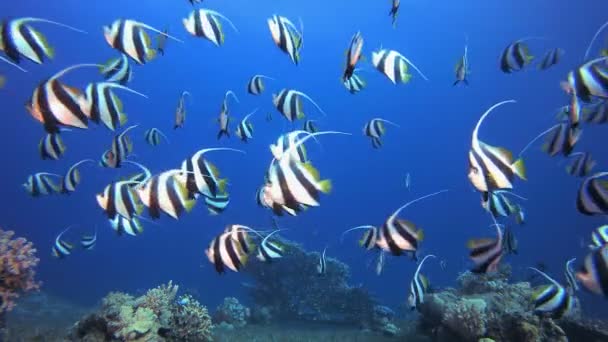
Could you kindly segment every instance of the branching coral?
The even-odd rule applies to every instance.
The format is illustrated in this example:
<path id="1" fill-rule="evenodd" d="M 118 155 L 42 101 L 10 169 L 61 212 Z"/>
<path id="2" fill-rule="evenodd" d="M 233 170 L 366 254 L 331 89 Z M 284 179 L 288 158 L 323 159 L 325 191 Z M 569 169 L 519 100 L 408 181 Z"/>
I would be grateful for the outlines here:
<path id="1" fill-rule="evenodd" d="M 190 296 L 184 296 L 186 304 L 174 306 L 171 326 L 170 335 L 175 341 L 211 341 L 212 339 L 211 333 L 213 328 L 210 317 L 206 308 L 193 298 Z"/>
<path id="2" fill-rule="evenodd" d="M 11 231 L 4 231 L 0 229 L 0 297 L 2 301 L 0 304 L 0 313 L 12 310 L 14 308 L 16 299 L 20 294 L 39 289 L 41 283 L 34 280 L 35 274 L 35 268 L 38 264 L 39 260 L 36 256 L 36 250 L 30 242 L 23 238 L 13 238 L 15 232 Z"/>

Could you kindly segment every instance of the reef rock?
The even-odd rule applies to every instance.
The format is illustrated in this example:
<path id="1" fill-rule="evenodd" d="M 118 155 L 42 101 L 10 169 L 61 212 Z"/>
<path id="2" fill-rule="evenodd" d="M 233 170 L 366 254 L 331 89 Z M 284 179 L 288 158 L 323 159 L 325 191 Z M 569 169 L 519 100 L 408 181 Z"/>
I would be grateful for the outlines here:
<path id="1" fill-rule="evenodd" d="M 240 328 L 245 326 L 250 318 L 251 314 L 250 309 L 241 304 L 236 298 L 232 297 L 224 298 L 224 302 L 219 306 L 217 308 L 213 318 L 214 323 L 219 324 L 223 323 L 231 325 L 236 328 Z"/>
<path id="2" fill-rule="evenodd" d="M 212 322 L 205 307 L 200 305 L 196 300 L 190 297 L 182 297 L 179 301 L 175 300 L 179 286 L 170 283 L 150 290 L 143 296 L 136 298 L 128 294 L 117 292 L 112 292 L 105 297 L 99 310 L 86 316 L 75 324 L 69 336 L 70 341 L 138 341 L 145 342 L 182 341 L 211 341 Z"/>

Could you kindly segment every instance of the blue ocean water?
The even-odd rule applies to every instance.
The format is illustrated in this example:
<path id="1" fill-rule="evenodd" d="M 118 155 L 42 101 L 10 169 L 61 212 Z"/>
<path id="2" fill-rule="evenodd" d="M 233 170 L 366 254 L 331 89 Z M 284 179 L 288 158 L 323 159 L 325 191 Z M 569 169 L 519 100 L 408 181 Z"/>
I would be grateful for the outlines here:
<path id="1" fill-rule="evenodd" d="M 135 292 L 172 280 L 198 293 L 202 303 L 214 308 L 225 296 L 243 296 L 246 276 L 234 273 L 218 276 L 203 251 L 226 224 L 238 223 L 261 228 L 270 227 L 270 213 L 256 206 L 255 197 L 271 158 L 268 147 L 281 134 L 303 123 L 287 123 L 272 106 L 271 93 L 286 87 L 307 92 L 327 113 L 326 118 L 305 101 L 306 117 L 318 120 L 320 128 L 349 132 L 354 135 L 320 137 L 321 147 L 310 143 L 309 152 L 323 178 L 333 179 L 333 193 L 321 198 L 321 205 L 294 217 L 280 218 L 280 226 L 289 229 L 284 235 L 311 250 L 323 250 L 350 265 L 354 283 L 362 283 L 388 305 L 396 307 L 404 303 L 415 264 L 406 258 L 389 258 L 384 274 L 377 277 L 353 235 L 340 245 L 339 234 L 347 228 L 364 224 L 380 224 L 391 212 L 409 200 L 446 188 L 449 192 L 412 206 L 402 214 L 426 230 L 421 252 L 435 254 L 448 263 L 444 271 L 435 263 L 426 264 L 425 271 L 436 286 L 452 286 L 458 273 L 470 267 L 465 246 L 469 238 L 493 235 L 488 214 L 480 206 L 480 199 L 466 178 L 471 131 L 480 115 L 498 100 L 515 99 L 519 102 L 499 109 L 484 123 L 480 134 L 487 143 L 507 147 L 516 153 L 534 136 L 554 123 L 556 110 L 569 100 L 558 85 L 570 69 L 579 65 L 594 31 L 606 20 L 607 3 L 600 1 L 454 1 L 450 2 L 402 1 L 397 27 L 392 29 L 388 15 L 390 1 L 337 1 L 206 0 L 203 6 L 219 11 L 235 23 L 238 33 L 225 25 L 226 43 L 219 48 L 202 39 L 191 37 L 180 23 L 192 10 L 187 1 L 5 1 L 0 4 L 1 17 L 43 17 L 86 30 L 84 35 L 51 25 L 38 24 L 56 50 L 56 59 L 42 65 L 25 64 L 28 74 L 0 64 L 9 81 L 0 94 L 4 119 L 0 142 L 3 147 L 1 226 L 35 242 L 41 259 L 38 276 L 47 292 L 90 306 L 111 290 Z M 29 197 L 20 186 L 29 174 L 41 171 L 63 173 L 75 162 L 85 158 L 98 159 L 109 146 L 114 134 L 101 126 L 62 135 L 69 150 L 61 161 L 41 161 L 36 148 L 44 133 L 41 125 L 26 112 L 24 104 L 39 81 L 67 66 L 79 63 L 100 63 L 118 55 L 105 43 L 101 28 L 119 18 L 135 19 L 160 29 L 166 28 L 185 43 L 167 41 L 166 54 L 143 66 L 134 66 L 134 79 L 128 86 L 147 95 L 148 99 L 121 93 L 130 124 L 140 124 L 133 134 L 136 159 L 155 172 L 178 167 L 184 159 L 201 148 L 222 146 L 246 150 L 246 155 L 218 151 L 211 158 L 230 182 L 231 203 L 225 214 L 211 217 L 201 204 L 178 221 L 163 216 L 157 225 L 145 224 L 145 233 L 137 237 L 116 237 L 93 196 L 119 176 L 131 174 L 132 169 L 104 169 L 88 165 L 81 168 L 83 183 L 71 196 Z M 582 216 L 576 211 L 575 198 L 580 180 L 567 175 L 560 158 L 549 158 L 537 145 L 526 154 L 528 181 L 518 181 L 515 191 L 526 198 L 527 224 L 518 230 L 519 255 L 507 258 L 520 278 L 528 276 L 527 267 L 543 261 L 553 276 L 562 280 L 565 261 L 576 256 L 578 266 L 582 262 L 591 230 L 606 220 Z M 549 48 L 562 47 L 566 52 L 561 63 L 543 73 L 532 67 L 508 76 L 498 69 L 498 55 L 508 43 L 528 35 L 547 38 L 529 43 L 534 56 L 540 57 Z M 272 42 L 265 20 L 273 14 L 303 19 L 305 41 L 300 65 L 296 66 Z M 429 78 L 428 83 L 415 74 L 411 83 L 394 86 L 370 64 L 372 51 L 381 47 L 398 50 L 412 60 Z M 233 89 L 241 102 L 231 104 L 233 136 L 237 120 L 256 108 L 254 140 L 244 145 L 235 136 L 217 141 L 217 118 L 225 91 Z M 363 70 L 368 87 L 357 95 L 350 95 L 340 82 L 345 50 L 352 35 L 360 30 L 365 40 Z M 65 238 L 75 244 L 81 233 L 99 232 L 97 247 L 91 252 L 76 251 L 63 261 L 51 258 L 50 249 L 57 234 L 71 224 L 78 224 Z M 599 162 L 597 171 L 607 168 L 604 127 L 586 127 L 578 149 L 592 152 Z M 382 149 L 374 150 L 362 131 L 363 124 L 375 116 L 397 122 L 401 128 L 389 127 Z M 465 34 L 469 36 L 470 87 L 452 86 L 454 65 L 462 54 Z M 173 130 L 173 117 L 178 98 L 183 89 L 193 94 L 184 128 Z M 258 72 L 273 77 L 261 97 L 246 94 L 247 80 Z M 148 127 L 158 127 L 168 135 L 171 143 L 152 148 L 144 143 L 143 134 Z M 100 78 L 95 69 L 82 69 L 65 76 L 69 83 L 81 87 Z M 585 314 L 604 316 L 608 313 L 596 296 L 580 294 Z M 405 174 L 411 173 L 411 190 L 404 189 Z M 274 119 L 269 124 L 263 118 L 271 111 Z"/>

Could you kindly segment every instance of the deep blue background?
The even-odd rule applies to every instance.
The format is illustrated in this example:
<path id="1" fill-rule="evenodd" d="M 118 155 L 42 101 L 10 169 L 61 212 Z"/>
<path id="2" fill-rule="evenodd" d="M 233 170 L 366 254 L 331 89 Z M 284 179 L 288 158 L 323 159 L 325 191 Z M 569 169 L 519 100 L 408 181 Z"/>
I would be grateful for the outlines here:
<path id="1" fill-rule="evenodd" d="M 465 242 L 471 237 L 490 236 L 489 219 L 467 179 L 467 153 L 475 121 L 492 103 L 511 98 L 519 102 L 499 109 L 484 123 L 480 135 L 486 142 L 518 151 L 534 136 L 554 123 L 555 110 L 568 102 L 558 84 L 580 61 L 590 38 L 606 18 L 608 6 L 604 1 L 453 1 L 449 2 L 403 1 L 396 30 L 390 26 L 390 1 L 336 1 L 208 0 L 203 4 L 224 14 L 238 26 L 238 34 L 225 24 L 226 44 L 218 48 L 187 33 L 180 22 L 192 10 L 186 0 L 142 1 L 3 1 L 0 5 L 2 17 L 34 16 L 59 21 L 89 31 L 84 35 L 47 24 L 35 24 L 56 49 L 56 59 L 43 65 L 21 64 L 31 72 L 25 74 L 0 63 L 0 71 L 8 76 L 8 84 L 1 90 L 3 165 L 0 182 L 2 200 L 0 225 L 32 240 L 40 251 L 39 275 L 46 291 L 91 305 L 111 290 L 137 291 L 172 280 L 185 288 L 196 289 L 204 303 L 213 307 L 227 295 L 242 296 L 244 276 L 233 273 L 218 277 L 203 253 L 209 242 L 226 224 L 237 223 L 264 228 L 270 224 L 269 213 L 255 205 L 254 195 L 270 160 L 268 145 L 291 127 L 272 107 L 271 93 L 288 86 L 308 93 L 329 115 L 323 118 L 310 104 L 304 103 L 309 118 L 318 119 L 320 128 L 353 132 L 353 137 L 321 137 L 322 149 L 310 143 L 308 152 L 323 177 L 334 180 L 334 193 L 322 198 L 322 206 L 279 222 L 290 230 L 284 235 L 315 251 L 328 245 L 328 255 L 350 264 L 354 283 L 363 283 L 393 308 L 405 302 L 415 264 L 404 258 L 391 258 L 381 278 L 365 267 L 370 258 L 357 246 L 354 234 L 341 246 L 338 239 L 341 231 L 359 224 L 379 224 L 395 209 L 415 197 L 446 188 L 451 192 L 413 206 L 401 214 L 426 230 L 422 253 L 433 253 L 448 261 L 444 272 L 434 260 L 424 267 L 435 286 L 452 286 L 458 273 L 469 267 Z M 141 124 L 132 134 L 137 159 L 155 172 L 180 166 L 181 161 L 202 147 L 230 146 L 247 150 L 247 155 L 219 152 L 208 155 L 230 181 L 231 205 L 224 215 L 211 218 L 202 204 L 177 222 L 165 217 L 158 226 L 147 224 L 143 236 L 116 238 L 93 198 L 112 180 L 133 170 L 106 170 L 89 165 L 81 167 L 83 182 L 74 195 L 32 199 L 20 187 L 29 174 L 40 171 L 64 173 L 72 163 L 87 157 L 97 159 L 110 144 L 113 134 L 101 126 L 62 135 L 69 149 L 62 161 L 41 161 L 37 154 L 38 141 L 43 135 L 42 126 L 32 119 L 22 106 L 40 80 L 71 64 L 104 62 L 117 54 L 104 42 L 102 27 L 119 18 L 131 18 L 161 29 L 165 27 L 186 43 L 167 42 L 166 56 L 134 69 L 134 80 L 129 86 L 150 96 L 146 99 L 120 92 L 130 124 Z M 574 207 L 579 180 L 566 175 L 563 164 L 539 151 L 539 144 L 526 155 L 529 181 L 516 183 L 516 192 L 526 197 L 527 225 L 516 229 L 520 242 L 520 255 L 511 258 L 517 278 L 529 275 L 525 268 L 543 260 L 552 275 L 563 282 L 563 264 L 573 256 L 581 263 L 586 252 L 580 243 L 603 219 L 583 217 Z M 507 76 L 498 70 L 498 56 L 507 43 L 526 36 L 542 36 L 548 39 L 530 42 L 532 53 L 539 57 L 549 48 L 560 47 L 567 51 L 561 64 L 543 73 L 533 68 Z M 399 51 L 412 60 L 431 79 L 428 83 L 415 74 L 410 84 L 394 86 L 371 66 L 371 52 L 381 46 Z M 256 107 L 254 140 L 246 145 L 235 139 L 216 141 L 217 115 L 226 90 L 233 89 L 242 101 L 231 105 L 234 123 Z M 265 20 L 275 13 L 305 24 L 301 65 L 295 66 L 272 42 Z M 363 33 L 365 61 L 362 65 L 368 88 L 353 97 L 339 82 L 348 40 L 358 29 Z M 72 223 L 81 225 L 65 237 L 76 244 L 79 235 L 99 227 L 99 243 L 92 253 L 78 250 L 65 260 L 54 260 L 49 253 L 56 234 Z M 373 150 L 361 131 L 365 121 L 379 116 L 401 124 L 400 129 L 389 127 L 382 150 Z M 606 148 L 601 135 L 605 127 L 587 127 L 578 149 L 592 151 L 603 171 L 606 166 Z M 469 35 L 470 87 L 452 87 L 454 65 L 462 53 L 465 33 Z M 184 129 L 172 131 L 173 116 L 178 97 L 183 89 L 193 93 Z M 261 97 L 246 95 L 247 80 L 257 72 L 274 77 Z M 172 144 L 152 148 L 143 141 L 144 130 L 156 126 L 168 134 Z M 65 82 L 81 87 L 100 78 L 94 69 L 82 69 L 65 76 Z M 583 294 L 586 311 L 606 315 L 598 298 Z M 412 175 L 411 193 L 403 187 L 406 172 Z M 263 117 L 271 110 L 275 119 L 268 124 Z"/>

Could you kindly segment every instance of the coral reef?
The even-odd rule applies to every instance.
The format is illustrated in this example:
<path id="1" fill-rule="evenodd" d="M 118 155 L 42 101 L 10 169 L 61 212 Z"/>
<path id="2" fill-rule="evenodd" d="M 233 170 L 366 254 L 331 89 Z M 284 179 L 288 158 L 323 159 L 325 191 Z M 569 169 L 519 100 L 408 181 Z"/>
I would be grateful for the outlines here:
<path id="1" fill-rule="evenodd" d="M 23 238 L 13 238 L 15 232 L 11 231 L 0 230 L 0 314 L 14 309 L 16 299 L 20 294 L 39 289 L 41 283 L 34 280 L 35 274 L 35 269 L 38 264 L 39 260 L 36 256 L 36 250 L 30 242 Z"/>
<path id="2" fill-rule="evenodd" d="M 288 320 L 300 321 L 305 320 L 309 321 L 358 325 L 362 328 L 384 331 L 394 329 L 386 325 L 391 322 L 389 318 L 375 318 L 375 307 L 377 303 L 363 287 L 349 286 L 348 281 L 350 275 L 348 266 L 336 259 L 328 257 L 326 261 L 326 273 L 322 275 L 318 274 L 316 269 L 320 256 L 319 252 L 307 252 L 299 245 L 281 238 L 281 243 L 285 248 L 285 254 L 283 258 L 277 260 L 270 264 L 251 259 L 245 271 L 255 279 L 255 285 L 248 287 L 256 307 L 264 308 L 264 319 L 279 318 L 283 321 Z M 254 312 L 262 311 L 254 307 Z"/>
<path id="3" fill-rule="evenodd" d="M 75 324 L 70 334 L 70 339 L 76 341 L 211 341 L 212 322 L 205 307 L 189 296 L 186 300 L 175 301 L 179 286 L 169 283 L 150 290 L 144 295 L 138 298 L 119 292 L 112 292 L 103 299 L 101 307 L 98 311 L 88 315 Z"/>
<path id="4" fill-rule="evenodd" d="M 490 339 L 494 341 L 569 341 L 566 333 L 559 325 L 563 320 L 579 320 L 579 310 L 573 310 L 570 314 L 560 321 L 535 314 L 530 301 L 533 291 L 529 283 L 525 282 L 511 284 L 507 281 L 510 275 L 510 268 L 504 266 L 497 273 L 490 275 L 475 275 L 469 272 L 463 273 L 458 279 L 459 289 L 447 289 L 441 292 L 428 294 L 420 308 L 421 315 L 421 327 L 434 336 L 435 340 L 442 341 L 476 341 L 484 339 Z"/>
<path id="5" fill-rule="evenodd" d="M 217 307 L 216 311 L 213 317 L 213 322 L 217 324 L 225 323 L 226 324 L 238 328 L 244 327 L 247 323 L 250 318 L 251 314 L 250 309 L 242 305 L 236 298 L 232 297 L 224 298 L 224 301 L 221 305 Z"/>

